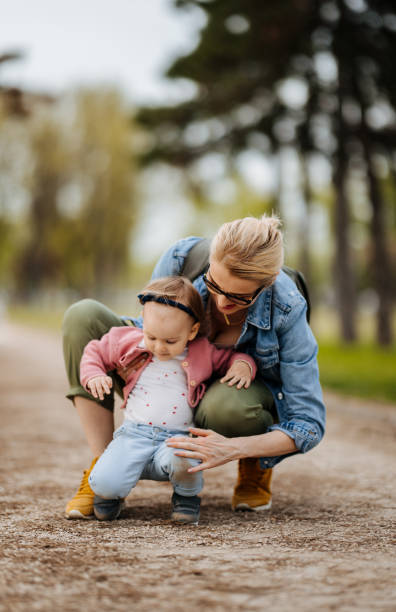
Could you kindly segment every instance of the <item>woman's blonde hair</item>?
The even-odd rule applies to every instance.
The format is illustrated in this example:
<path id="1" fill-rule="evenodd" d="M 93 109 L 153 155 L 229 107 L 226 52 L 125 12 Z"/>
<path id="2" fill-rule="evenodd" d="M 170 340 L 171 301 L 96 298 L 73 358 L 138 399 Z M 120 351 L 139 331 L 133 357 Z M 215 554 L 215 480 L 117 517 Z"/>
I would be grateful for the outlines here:
<path id="1" fill-rule="evenodd" d="M 181 276 L 176 277 L 163 277 L 152 281 L 141 291 L 141 295 L 152 294 L 158 297 L 166 298 L 180 303 L 188 307 L 193 313 L 196 320 L 200 325 L 199 335 L 204 335 L 205 331 L 205 312 L 201 296 L 188 278 Z"/>
<path id="2" fill-rule="evenodd" d="M 284 255 L 282 234 L 280 230 L 280 220 L 275 216 L 268 217 L 264 214 L 261 218 L 247 217 L 223 224 L 218 230 L 211 243 L 210 257 L 222 264 L 228 269 L 230 273 L 240 278 L 257 281 L 260 285 L 269 286 L 274 282 L 283 264 Z"/>

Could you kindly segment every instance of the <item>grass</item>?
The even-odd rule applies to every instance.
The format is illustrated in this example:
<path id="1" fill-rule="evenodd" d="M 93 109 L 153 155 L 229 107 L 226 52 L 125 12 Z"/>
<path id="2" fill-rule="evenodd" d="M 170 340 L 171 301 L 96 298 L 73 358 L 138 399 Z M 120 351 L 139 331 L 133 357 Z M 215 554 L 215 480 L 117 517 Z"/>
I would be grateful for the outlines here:
<path id="1" fill-rule="evenodd" d="M 61 328 L 64 311 L 42 309 L 37 307 L 14 306 L 8 310 L 7 315 L 8 320 L 13 323 L 49 330 L 61 333 Z"/>
<path id="2" fill-rule="evenodd" d="M 324 341 L 319 343 L 319 365 L 321 382 L 323 386 L 345 394 L 375 399 L 391 401 L 396 403 L 396 347 L 385 349 L 370 343 L 347 345 L 335 342 Z"/>
<path id="3" fill-rule="evenodd" d="M 319 344 L 319 362 L 321 382 L 324 388 L 328 388 L 348 395 L 390 401 L 396 403 L 396 344 L 389 348 L 383 348 L 374 342 L 376 330 L 376 321 L 373 315 L 361 313 L 356 319 L 359 342 L 352 345 L 342 343 L 339 338 L 339 323 L 336 312 L 327 308 L 315 307 L 311 324 Z M 396 337 L 396 312 L 393 319 L 394 334 Z"/>
<path id="4" fill-rule="evenodd" d="M 355 345 L 345 345 L 337 340 L 337 326 L 334 314 L 325 313 L 317 310 L 312 325 L 315 333 L 319 340 L 319 362 L 321 382 L 324 388 L 329 388 L 344 394 L 389 401 L 396 403 L 396 345 L 388 349 L 382 348 L 372 342 L 374 325 L 372 321 L 362 319 L 358 324 L 361 329 L 360 336 L 363 340 Z M 15 323 L 50 330 L 60 334 L 63 311 L 54 309 L 50 311 L 46 309 L 20 306 L 11 308 L 7 315 L 8 319 Z"/>

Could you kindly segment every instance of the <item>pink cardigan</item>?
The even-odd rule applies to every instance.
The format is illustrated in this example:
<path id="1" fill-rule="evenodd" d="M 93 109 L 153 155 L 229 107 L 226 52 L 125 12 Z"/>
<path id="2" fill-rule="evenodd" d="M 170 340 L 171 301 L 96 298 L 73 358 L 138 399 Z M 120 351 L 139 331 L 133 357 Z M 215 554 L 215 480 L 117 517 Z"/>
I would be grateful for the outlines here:
<path id="1" fill-rule="evenodd" d="M 144 369 L 150 361 L 152 353 L 146 349 L 138 346 L 143 337 L 143 332 L 140 328 L 132 327 L 114 327 L 99 340 L 93 340 L 86 345 L 80 364 L 80 374 L 81 384 L 86 388 L 89 380 L 96 376 L 102 376 L 113 370 L 127 367 L 138 355 L 145 354 L 148 358 L 138 370 L 131 372 L 123 389 L 124 401 L 122 407 L 124 409 L 128 397 Z M 252 378 L 256 376 L 256 366 L 254 361 L 248 354 L 235 352 L 231 349 L 218 349 L 205 338 L 199 338 L 187 343 L 187 356 L 181 364 L 187 376 L 188 394 L 188 404 L 195 408 L 204 395 L 206 388 L 205 381 L 211 378 L 213 371 L 223 376 L 231 364 L 238 359 L 248 362 L 252 368 Z"/>

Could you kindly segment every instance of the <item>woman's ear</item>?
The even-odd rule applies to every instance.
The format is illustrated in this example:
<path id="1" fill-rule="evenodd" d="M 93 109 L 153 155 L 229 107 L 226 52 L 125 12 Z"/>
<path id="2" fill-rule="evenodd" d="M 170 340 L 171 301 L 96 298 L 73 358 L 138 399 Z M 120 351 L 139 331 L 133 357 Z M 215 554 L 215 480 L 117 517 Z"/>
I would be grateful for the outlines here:
<path id="1" fill-rule="evenodd" d="M 196 322 L 192 327 L 190 333 L 188 337 L 188 340 L 191 341 L 195 338 L 198 332 L 200 327 L 200 323 L 198 322 Z"/>

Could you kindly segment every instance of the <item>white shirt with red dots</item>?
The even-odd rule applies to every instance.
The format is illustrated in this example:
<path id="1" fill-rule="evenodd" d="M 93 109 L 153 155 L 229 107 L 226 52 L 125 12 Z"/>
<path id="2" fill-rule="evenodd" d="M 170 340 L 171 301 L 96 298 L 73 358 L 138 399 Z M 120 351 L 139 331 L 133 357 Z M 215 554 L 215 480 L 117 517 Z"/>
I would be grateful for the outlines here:
<path id="1" fill-rule="evenodd" d="M 162 361 L 153 356 L 151 361 L 146 367 L 137 381 L 128 398 L 125 410 L 125 419 L 141 424 L 162 427 L 168 429 L 188 430 L 193 424 L 193 412 L 187 401 L 188 397 L 187 377 L 180 363 L 186 358 L 187 350 L 184 353 L 166 361 Z"/>

